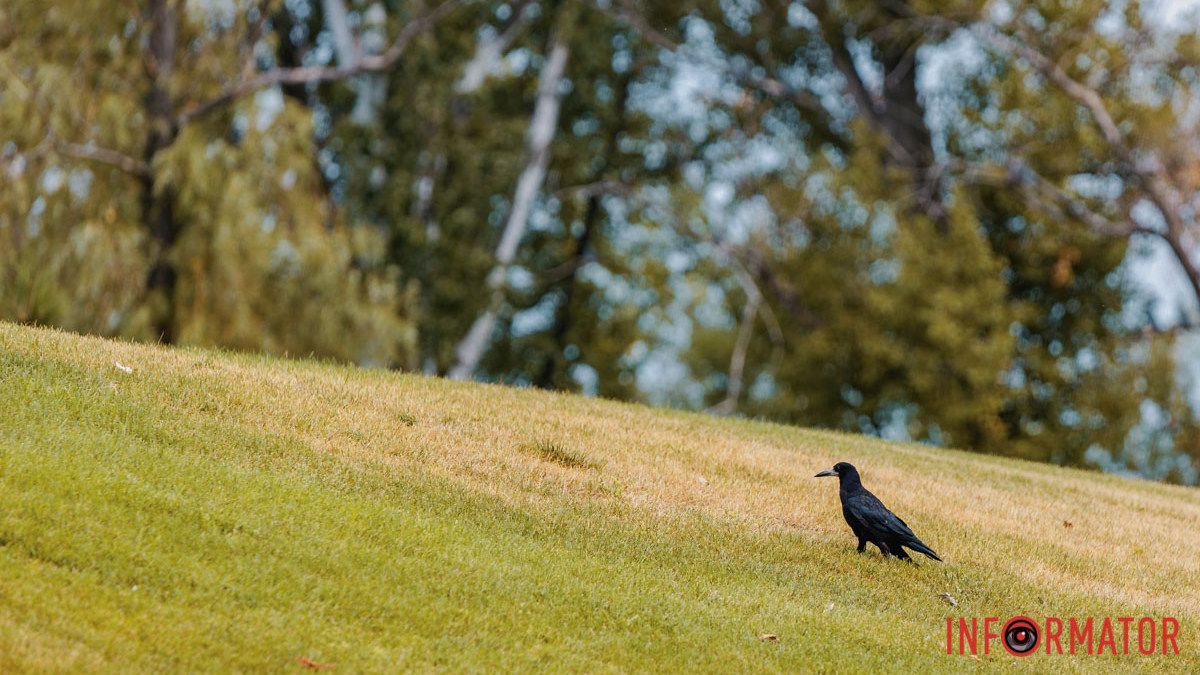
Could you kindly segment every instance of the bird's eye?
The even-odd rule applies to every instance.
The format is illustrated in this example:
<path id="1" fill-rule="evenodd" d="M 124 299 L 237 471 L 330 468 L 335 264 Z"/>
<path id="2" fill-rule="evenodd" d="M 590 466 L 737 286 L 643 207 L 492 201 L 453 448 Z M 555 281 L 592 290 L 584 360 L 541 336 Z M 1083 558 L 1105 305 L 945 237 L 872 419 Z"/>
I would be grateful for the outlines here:
<path id="1" fill-rule="evenodd" d="M 1002 633 L 1005 649 L 1014 656 L 1024 656 L 1033 652 L 1038 643 L 1039 636 L 1037 626 L 1029 619 L 1025 617 L 1013 617 L 1004 627 Z"/>

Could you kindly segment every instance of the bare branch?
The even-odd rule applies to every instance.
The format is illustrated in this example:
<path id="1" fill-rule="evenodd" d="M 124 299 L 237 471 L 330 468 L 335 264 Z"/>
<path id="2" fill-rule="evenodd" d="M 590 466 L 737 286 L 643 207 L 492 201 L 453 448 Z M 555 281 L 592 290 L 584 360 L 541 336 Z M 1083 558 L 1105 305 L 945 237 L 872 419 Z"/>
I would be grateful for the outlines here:
<path id="1" fill-rule="evenodd" d="M 820 317 L 802 302 L 798 291 L 772 268 L 760 251 L 750 247 L 737 247 L 710 231 L 700 232 L 690 225 L 676 222 L 676 228 L 680 233 L 709 243 L 727 258 L 744 288 L 754 288 L 752 292 L 765 296 L 764 289 L 781 304 L 793 321 L 801 327 L 810 329 L 822 326 L 824 322 Z M 768 324 L 773 341 L 781 345 L 783 341 L 783 334 L 772 312 Z M 765 303 L 763 307 L 770 309 L 770 303 Z"/>
<path id="2" fill-rule="evenodd" d="M 1177 215 L 1167 218 L 1167 231 L 1159 233 L 1162 238 L 1168 245 L 1183 269 L 1187 277 L 1197 301 L 1200 302 L 1200 270 L 1193 258 L 1192 252 L 1188 250 L 1183 240 L 1184 234 Z M 1151 197 L 1162 212 L 1161 197 L 1155 196 L 1152 191 Z"/>
<path id="3" fill-rule="evenodd" d="M 231 86 L 219 95 L 180 114 L 176 120 L 176 127 L 181 128 L 194 121 L 245 96 L 265 88 L 280 85 L 292 85 L 336 81 L 362 74 L 381 72 L 389 69 L 398 61 L 413 39 L 433 26 L 442 18 L 461 4 L 463 0 L 446 0 L 434 10 L 409 22 L 383 54 L 363 57 L 352 63 L 340 64 L 335 67 L 317 66 L 275 69 L 263 72 L 247 80 L 243 80 Z"/>
<path id="4" fill-rule="evenodd" d="M 726 241 L 713 238 L 711 242 L 717 249 L 723 253 L 747 297 L 762 297 L 763 293 L 753 276 L 742 263 L 737 250 Z M 760 309 L 768 330 L 768 334 L 776 348 L 781 348 L 784 342 L 784 335 L 781 325 L 769 304 L 763 304 Z"/>
<path id="5" fill-rule="evenodd" d="M 1137 180 L 1166 223 L 1166 231 L 1146 230 L 1159 236 L 1167 243 L 1186 275 L 1196 300 L 1200 304 L 1200 269 L 1184 242 L 1185 234 L 1189 228 L 1181 214 L 1179 191 L 1174 187 L 1161 162 L 1152 155 L 1147 159 L 1138 161 L 1098 92 L 1072 78 L 1056 63 L 1035 49 L 988 24 L 980 24 L 979 31 L 985 40 L 1006 53 L 1023 58 L 1069 97 L 1086 108 L 1101 131 L 1105 140 L 1123 164 L 1126 171 Z"/>
<path id="6" fill-rule="evenodd" d="M 1194 319 L 1185 318 L 1174 324 L 1166 326 L 1161 325 L 1151 316 L 1141 330 L 1143 336 L 1149 337 L 1158 336 L 1174 336 L 1184 333 L 1191 333 L 1200 330 L 1200 323 Z"/>
<path id="7" fill-rule="evenodd" d="M 743 309 L 739 327 L 731 357 L 727 379 L 726 394 L 722 401 L 709 408 L 707 412 L 719 415 L 728 415 L 736 412 L 742 389 L 746 357 L 759 307 L 762 301 L 761 294 L 756 292 L 749 297 Z"/>
<path id="8" fill-rule="evenodd" d="M 594 182 L 576 185 L 564 186 L 556 190 L 553 194 L 557 197 L 565 197 L 569 196 L 584 199 L 596 196 L 615 195 L 627 195 L 632 192 L 632 187 L 625 183 L 613 180 L 600 180 Z"/>
<path id="9" fill-rule="evenodd" d="M 744 382 L 745 361 L 754 322 L 760 316 L 763 320 L 772 344 L 772 370 L 776 367 L 783 354 L 784 338 L 782 327 L 769 303 L 763 302 L 763 294 L 756 280 L 741 262 L 737 250 L 726 241 L 710 237 L 710 241 L 724 256 L 747 297 L 731 358 L 725 399 L 708 409 L 710 413 L 720 415 L 732 414 L 736 412 Z"/>
<path id="10" fill-rule="evenodd" d="M 816 0 L 809 4 L 809 8 L 818 18 L 818 24 L 823 38 L 831 51 L 834 65 L 846 81 L 851 94 L 864 114 L 869 117 L 874 124 L 880 124 L 879 117 L 885 112 L 883 102 L 869 90 L 861 76 L 846 45 L 846 37 L 838 21 L 831 20 L 828 5 L 824 0 Z"/>
<path id="11" fill-rule="evenodd" d="M 143 162 L 133 157 L 112 149 L 97 146 L 93 144 L 80 144 L 57 140 L 53 140 L 53 148 L 59 154 L 70 157 L 95 162 L 113 167 L 140 179 L 144 179 L 150 175 L 149 167 Z"/>
<path id="12" fill-rule="evenodd" d="M 743 261 L 750 273 L 778 299 L 791 317 L 800 326 L 806 328 L 817 328 L 824 324 L 823 320 L 804 304 L 800 299 L 800 295 L 789 282 L 781 277 L 757 250 L 751 249 L 742 249 Z"/>
<path id="13" fill-rule="evenodd" d="M 1154 233 L 1131 221 L 1118 222 L 1091 209 L 1080 196 L 1068 192 L 1040 174 L 1018 157 L 1010 157 L 1004 165 L 983 163 L 955 162 L 944 167 L 955 170 L 960 178 L 968 183 L 1019 188 L 1024 197 L 1040 210 L 1064 219 L 1070 218 L 1080 221 L 1098 234 L 1114 237 L 1124 237 L 1141 232 Z"/>
<path id="14" fill-rule="evenodd" d="M 776 78 L 731 67 L 727 61 L 719 59 L 709 59 L 708 65 L 726 74 L 743 88 L 760 93 L 774 100 L 791 104 L 811 115 L 809 121 L 823 138 L 834 139 L 839 137 L 827 123 L 831 116 L 818 97 L 811 92 L 793 87 Z M 682 45 L 654 27 L 638 12 L 626 2 L 619 2 L 614 6 L 604 6 L 593 0 L 587 0 L 592 7 L 631 27 L 650 43 L 668 52 L 677 53 L 682 52 Z"/>
<path id="15" fill-rule="evenodd" d="M 501 62 L 505 52 L 534 14 L 529 9 L 532 4 L 531 0 L 521 0 L 513 10 L 513 18 L 497 34 L 490 39 L 478 45 L 474 55 L 464 68 L 463 73 L 453 86 L 456 93 L 467 94 L 476 91 L 487 79 Z"/>
<path id="16" fill-rule="evenodd" d="M 1056 63 L 1037 50 L 988 24 L 979 24 L 979 32 L 985 41 L 990 43 L 1002 51 L 1026 59 L 1043 75 L 1071 98 L 1085 106 L 1101 130 L 1107 142 L 1122 155 L 1122 159 L 1128 159 L 1129 153 L 1119 128 L 1097 92 L 1074 80 Z"/>

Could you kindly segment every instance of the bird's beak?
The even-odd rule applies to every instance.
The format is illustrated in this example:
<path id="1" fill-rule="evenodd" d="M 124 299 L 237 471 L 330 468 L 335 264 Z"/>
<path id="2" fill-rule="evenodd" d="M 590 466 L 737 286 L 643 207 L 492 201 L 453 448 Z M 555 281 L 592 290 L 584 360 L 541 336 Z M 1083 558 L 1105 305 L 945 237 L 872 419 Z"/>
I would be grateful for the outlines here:
<path id="1" fill-rule="evenodd" d="M 838 476 L 837 472 L 833 469 L 828 469 L 817 474 L 813 477 L 825 477 Z"/>

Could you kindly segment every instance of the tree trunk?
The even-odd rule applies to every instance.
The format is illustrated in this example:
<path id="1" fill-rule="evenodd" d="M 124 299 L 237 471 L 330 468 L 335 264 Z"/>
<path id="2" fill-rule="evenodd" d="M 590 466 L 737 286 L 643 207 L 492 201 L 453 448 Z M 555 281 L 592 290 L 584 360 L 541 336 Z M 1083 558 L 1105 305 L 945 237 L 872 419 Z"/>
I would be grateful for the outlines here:
<path id="1" fill-rule="evenodd" d="M 333 40 L 338 63 L 341 67 L 356 68 L 363 57 L 363 46 L 350 29 L 349 13 L 344 0 L 322 0 L 322 9 Z M 356 91 L 355 103 L 350 116 L 351 122 L 361 125 L 370 125 L 376 121 L 378 108 L 386 97 L 386 80 L 380 74 L 364 74 L 355 79 L 352 84 Z M 373 32 L 378 31 L 379 26 L 372 26 L 364 29 Z"/>
<path id="2" fill-rule="evenodd" d="M 499 29 L 492 38 L 477 45 L 474 55 L 464 68 L 463 73 L 454 86 L 454 91 L 459 94 L 469 94 L 478 90 L 492 73 L 502 65 L 504 55 L 532 15 L 528 10 L 532 0 L 522 0 L 514 7 L 512 19 Z"/>
<path id="3" fill-rule="evenodd" d="M 936 167 L 931 132 L 926 121 L 926 112 L 918 94 L 916 53 L 924 36 L 907 31 L 895 31 L 871 40 L 872 56 L 883 70 L 883 91 L 871 92 L 858 70 L 848 46 L 851 39 L 864 37 L 846 33 L 845 19 L 824 0 L 814 0 L 809 6 L 819 19 L 822 35 L 831 53 L 834 65 L 846 81 L 846 93 L 855 104 L 863 118 L 870 121 L 874 129 L 884 135 L 887 142 L 887 162 L 905 169 L 912 175 L 916 198 L 911 208 L 925 212 L 944 229 L 946 215 L 942 197 L 942 181 Z M 898 24 L 912 14 L 906 0 L 899 0 L 895 3 L 880 5 L 879 10 Z"/>
<path id="4" fill-rule="evenodd" d="M 882 119 L 893 142 L 903 150 L 903 159 L 913 178 L 917 191 L 916 208 L 925 212 L 944 231 L 946 227 L 946 212 L 942 196 L 943 185 L 935 164 L 932 135 L 926 120 L 926 112 L 917 90 L 917 52 L 921 38 L 901 33 L 896 38 L 876 42 L 878 57 L 884 72 L 883 96 L 885 109 Z M 900 21 L 909 13 L 906 2 L 900 9 L 885 10 Z"/>
<path id="5" fill-rule="evenodd" d="M 542 185 L 548 165 L 551 143 L 557 130 L 562 94 L 561 85 L 569 52 L 566 44 L 557 33 L 552 39 L 546 62 L 541 73 L 537 98 L 528 133 L 528 159 L 517 183 L 510 213 L 495 254 L 496 262 L 487 278 L 487 284 L 491 291 L 490 299 L 455 349 L 455 363 L 448 374 L 451 379 L 472 379 L 490 343 L 497 319 L 497 313 L 503 301 L 508 270 L 512 264 L 525 231 L 535 198 Z"/>
<path id="6" fill-rule="evenodd" d="M 155 318 L 154 328 L 163 343 L 170 344 L 176 341 L 175 293 L 178 275 L 172 256 L 180 227 L 173 210 L 174 195 L 168 185 L 156 190 L 154 176 L 154 162 L 157 156 L 174 142 L 176 134 L 174 105 L 169 88 L 174 69 L 176 45 L 178 36 L 178 14 L 176 4 L 170 0 L 150 0 L 147 11 L 150 27 L 148 49 L 144 56 L 144 64 L 149 83 L 145 104 L 149 127 L 143 157 L 148 171 L 141 181 L 141 205 L 144 222 L 150 234 L 151 248 L 151 265 L 147 280 L 147 291 L 150 296 L 160 298 L 162 305 Z"/>

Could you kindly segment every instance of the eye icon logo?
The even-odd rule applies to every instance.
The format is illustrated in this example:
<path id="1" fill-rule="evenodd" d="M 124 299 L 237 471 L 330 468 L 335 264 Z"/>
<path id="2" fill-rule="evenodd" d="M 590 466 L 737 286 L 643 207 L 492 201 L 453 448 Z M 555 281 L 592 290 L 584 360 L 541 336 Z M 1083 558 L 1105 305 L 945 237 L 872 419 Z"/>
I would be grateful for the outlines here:
<path id="1" fill-rule="evenodd" d="M 1009 654 L 1019 657 L 1029 655 L 1035 651 L 1039 641 L 1039 633 L 1036 624 L 1030 619 L 1026 617 L 1014 617 L 1007 622 L 1002 631 L 1003 644 L 1005 649 Z"/>

